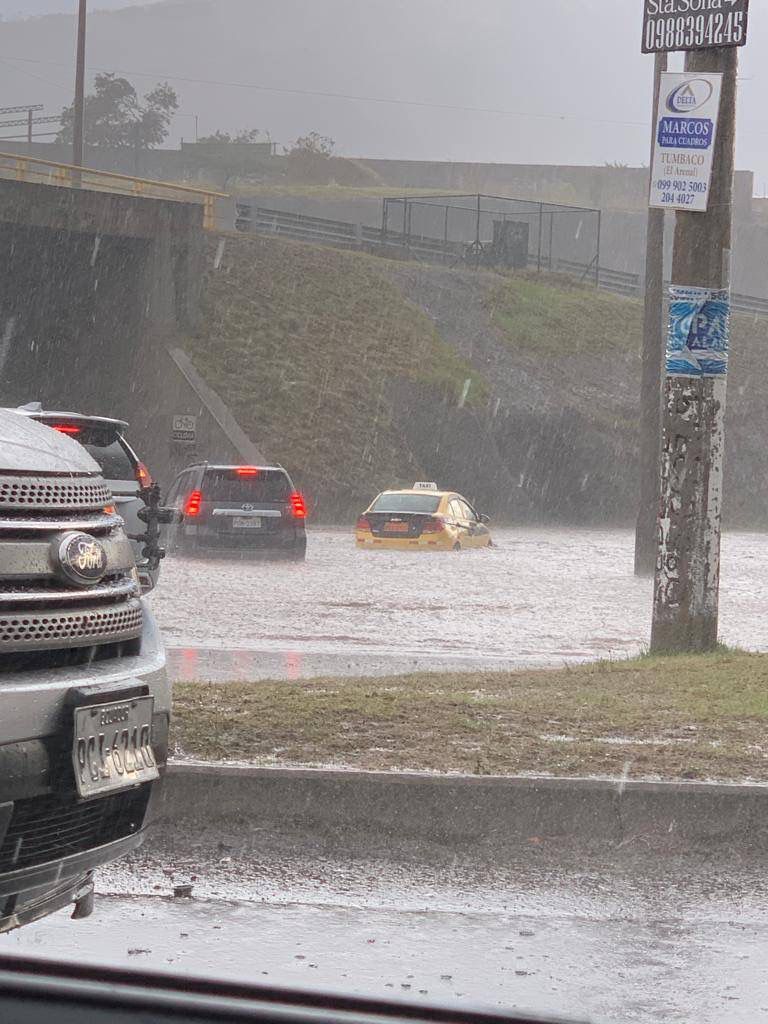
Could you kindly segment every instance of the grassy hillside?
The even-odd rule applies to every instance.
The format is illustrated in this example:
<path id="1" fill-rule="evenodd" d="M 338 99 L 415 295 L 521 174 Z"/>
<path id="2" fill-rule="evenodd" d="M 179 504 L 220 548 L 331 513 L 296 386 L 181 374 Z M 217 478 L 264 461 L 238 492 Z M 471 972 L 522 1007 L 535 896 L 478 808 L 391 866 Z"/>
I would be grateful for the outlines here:
<path id="1" fill-rule="evenodd" d="M 468 495 L 499 520 L 631 525 L 637 512 L 637 435 L 642 310 L 639 301 L 617 297 L 552 274 L 503 275 L 399 262 L 269 238 L 229 236 L 221 268 L 213 270 L 215 240 L 211 241 L 201 330 L 190 342 L 190 352 L 200 371 L 231 405 L 241 424 L 267 455 L 288 465 L 315 504 L 318 519 L 346 522 L 379 488 L 433 478 Z M 768 340 L 768 321 L 734 317 L 727 425 L 725 516 L 730 526 L 753 527 L 767 525 L 768 413 L 768 369 L 762 355 Z M 468 379 L 471 384 L 465 409 L 459 400 Z"/>
<path id="2" fill-rule="evenodd" d="M 468 378 L 472 380 L 468 401 L 483 403 L 485 388 L 482 378 L 439 337 L 431 321 L 378 274 L 376 261 L 339 251 L 266 238 L 229 236 L 220 270 L 209 269 L 204 300 L 202 329 L 190 342 L 190 354 L 205 377 L 230 404 L 241 425 L 270 458 L 277 459 L 295 473 L 325 516 L 359 507 L 383 486 L 411 482 L 425 471 L 408 444 L 403 423 L 393 410 L 394 397 L 399 384 L 408 383 L 423 387 L 426 402 L 456 405 Z"/>
<path id="3" fill-rule="evenodd" d="M 491 323 L 501 331 L 511 346 L 538 355 L 563 357 L 616 354 L 622 351 L 635 358 L 640 350 L 642 335 L 642 310 L 639 302 L 596 290 L 590 285 L 581 285 L 561 276 L 529 274 L 503 279 L 492 289 L 488 302 Z"/>

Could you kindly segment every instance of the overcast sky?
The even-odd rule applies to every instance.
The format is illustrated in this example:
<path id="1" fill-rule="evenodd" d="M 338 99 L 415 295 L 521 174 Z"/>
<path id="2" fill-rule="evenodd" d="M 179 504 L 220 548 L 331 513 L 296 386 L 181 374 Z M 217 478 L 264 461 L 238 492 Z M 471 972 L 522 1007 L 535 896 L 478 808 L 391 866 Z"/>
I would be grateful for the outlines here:
<path id="1" fill-rule="evenodd" d="M 5 18 L 10 18 L 14 19 L 37 16 L 54 13 L 68 13 L 73 11 L 77 5 L 75 0 L 0 0 L 0 15 Z M 89 10 L 110 10 L 156 2 L 160 0 L 89 0 Z"/>
<path id="2" fill-rule="evenodd" d="M 100 68 L 121 71 L 143 90 L 166 77 L 181 95 L 182 113 L 174 123 L 173 141 L 193 137 L 195 113 L 202 133 L 251 127 L 268 128 L 280 144 L 313 130 L 332 136 L 343 154 L 397 158 L 563 164 L 648 163 L 652 58 L 640 54 L 641 0 L 159 0 L 147 8 L 133 2 L 128 10 L 97 10 L 127 6 L 127 0 L 90 0 L 88 59 L 91 75 Z M 5 16 L 22 7 L 28 20 L 5 22 L 0 31 L 0 94 L 3 105 L 40 101 L 55 112 L 71 100 L 75 0 L 0 0 Z M 765 4 L 753 4 L 750 44 L 742 51 L 737 164 L 755 171 L 758 192 L 768 186 L 768 130 L 763 102 L 768 89 L 768 15 Z"/>

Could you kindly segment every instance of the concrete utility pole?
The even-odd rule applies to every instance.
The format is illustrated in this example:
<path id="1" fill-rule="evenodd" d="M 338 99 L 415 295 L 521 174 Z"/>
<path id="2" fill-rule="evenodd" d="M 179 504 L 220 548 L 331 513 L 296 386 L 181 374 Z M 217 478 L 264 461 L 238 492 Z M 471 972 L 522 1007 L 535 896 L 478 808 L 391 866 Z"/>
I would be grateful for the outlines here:
<path id="1" fill-rule="evenodd" d="M 663 284 L 665 211 L 661 209 L 649 208 L 647 223 L 641 393 L 640 398 L 640 497 L 635 540 L 635 575 L 653 577 L 656 564 L 658 543 L 657 524 L 659 493 L 659 463 L 661 420 L 661 385 L 664 339 L 663 316 Z M 655 120 L 659 99 L 662 73 L 667 70 L 668 62 L 667 52 L 655 54 L 653 114 Z M 653 172 L 654 143 L 652 138 L 649 177 Z"/>
<path id="2" fill-rule="evenodd" d="M 651 649 L 656 652 L 708 651 L 716 646 L 718 639 L 719 574 L 726 376 L 667 376 L 664 385 L 659 550 L 655 584 Z M 712 185 L 707 213 L 677 211 L 672 274 L 673 286 L 725 291 L 730 288 L 731 229 L 734 161 L 737 49 L 721 47 L 688 52 L 685 71 L 723 73 L 719 125 L 714 147 Z M 728 294 L 713 297 L 727 332 Z M 701 309 L 693 318 L 691 330 L 710 315 Z"/>
<path id="3" fill-rule="evenodd" d="M 82 167 L 84 158 L 85 80 L 86 24 L 87 0 L 79 0 L 76 70 L 73 132 L 73 157 L 72 162 L 74 166 Z"/>

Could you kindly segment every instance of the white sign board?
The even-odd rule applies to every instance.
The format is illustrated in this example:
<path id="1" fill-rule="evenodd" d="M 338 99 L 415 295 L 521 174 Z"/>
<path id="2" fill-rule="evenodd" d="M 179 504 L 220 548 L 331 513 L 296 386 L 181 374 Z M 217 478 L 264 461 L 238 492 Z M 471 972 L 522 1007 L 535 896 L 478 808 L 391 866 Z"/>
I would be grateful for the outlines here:
<path id="1" fill-rule="evenodd" d="M 193 415 L 174 415 L 172 423 L 172 439 L 179 442 L 194 443 L 196 440 L 196 431 L 197 417 Z"/>
<path id="2" fill-rule="evenodd" d="M 722 85 L 722 75 L 718 73 L 666 72 L 662 76 L 659 104 L 654 126 L 654 156 L 651 179 L 650 207 L 706 213 L 708 206 Z"/>

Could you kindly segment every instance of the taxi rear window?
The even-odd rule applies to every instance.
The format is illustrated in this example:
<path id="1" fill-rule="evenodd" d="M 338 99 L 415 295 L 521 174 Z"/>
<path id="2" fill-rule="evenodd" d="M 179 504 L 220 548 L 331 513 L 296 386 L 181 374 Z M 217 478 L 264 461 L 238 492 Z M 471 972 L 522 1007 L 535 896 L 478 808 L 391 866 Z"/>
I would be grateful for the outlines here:
<path id="1" fill-rule="evenodd" d="M 442 497 L 427 493 L 421 494 L 391 493 L 384 493 L 377 498 L 370 511 L 377 512 L 403 512 L 431 514 L 437 512 Z"/>

